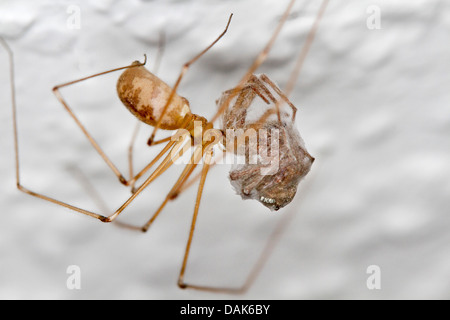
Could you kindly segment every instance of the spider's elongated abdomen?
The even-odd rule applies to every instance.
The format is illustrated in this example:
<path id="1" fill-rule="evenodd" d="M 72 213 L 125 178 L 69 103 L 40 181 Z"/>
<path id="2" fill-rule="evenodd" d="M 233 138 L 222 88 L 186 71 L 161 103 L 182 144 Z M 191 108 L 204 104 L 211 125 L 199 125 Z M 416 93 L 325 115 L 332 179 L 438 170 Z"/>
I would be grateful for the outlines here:
<path id="1" fill-rule="evenodd" d="M 171 87 L 149 71 L 143 66 L 127 68 L 121 75 L 117 83 L 117 91 L 120 99 L 130 112 L 143 122 L 153 126 L 155 126 L 160 117 L 163 110 L 172 91 Z M 179 129 L 186 114 L 190 113 L 189 101 L 175 93 L 170 103 L 159 128 L 170 130 Z M 137 61 L 132 64 L 140 63 Z"/>

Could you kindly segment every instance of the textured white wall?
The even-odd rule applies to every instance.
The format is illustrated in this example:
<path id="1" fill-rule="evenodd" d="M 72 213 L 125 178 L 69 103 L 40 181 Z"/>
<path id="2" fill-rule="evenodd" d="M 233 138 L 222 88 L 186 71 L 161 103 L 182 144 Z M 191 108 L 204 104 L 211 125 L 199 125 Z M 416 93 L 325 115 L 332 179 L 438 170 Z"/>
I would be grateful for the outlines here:
<path id="1" fill-rule="evenodd" d="M 331 1 L 291 99 L 299 108 L 297 125 L 311 154 L 317 158 L 310 176 L 302 183 L 294 203 L 274 214 L 255 201 L 242 201 L 229 186 L 226 166 L 216 167 L 208 178 L 186 280 L 207 284 L 240 285 L 277 223 L 287 216 L 291 219 L 258 279 L 243 298 L 285 299 L 314 298 L 450 298 L 450 219 L 448 208 L 450 193 L 450 126 L 449 55 L 450 5 L 445 0 L 396 2 L 386 1 Z M 167 45 L 158 75 L 168 83 L 174 83 L 182 64 L 213 40 L 222 30 L 231 11 L 235 14 L 228 33 L 211 51 L 190 69 L 178 92 L 188 98 L 195 113 L 211 117 L 221 92 L 235 85 L 269 37 L 288 1 L 102 1 L 92 3 L 65 1 L 0 1 L 0 32 L 15 52 L 22 184 L 32 189 L 93 210 L 99 210 L 73 166 L 84 172 L 111 209 L 117 208 L 129 195 L 98 156 L 51 93 L 53 85 L 130 63 L 147 53 L 151 69 L 160 31 L 167 33 Z M 1 151 L 0 298 L 161 298 L 237 298 L 233 296 L 179 290 L 176 284 L 194 203 L 194 188 L 169 205 L 146 235 L 102 223 L 18 192 L 15 184 L 7 57 L 3 49 L 0 53 L 0 145 Z M 100 144 L 121 170 L 127 173 L 126 148 L 136 122 L 115 96 L 117 73 L 65 88 L 61 91 Z M 260 69 L 283 87 L 317 9 L 318 1 L 298 1 L 266 64 Z M 121 217 L 141 225 L 153 214 L 182 167 L 178 167 L 149 187 Z M 151 129 L 144 127 L 137 142 L 136 167 L 144 165 L 155 152 L 144 145 Z M 372 264 L 381 267 L 381 290 L 368 290 L 366 268 Z M 81 290 L 67 290 L 67 266 L 78 265 L 81 269 Z M 370 4 L 381 10 L 381 29 L 370 30 L 367 26 Z M 72 4 L 80 8 L 80 30 L 67 28 L 68 9 Z"/>

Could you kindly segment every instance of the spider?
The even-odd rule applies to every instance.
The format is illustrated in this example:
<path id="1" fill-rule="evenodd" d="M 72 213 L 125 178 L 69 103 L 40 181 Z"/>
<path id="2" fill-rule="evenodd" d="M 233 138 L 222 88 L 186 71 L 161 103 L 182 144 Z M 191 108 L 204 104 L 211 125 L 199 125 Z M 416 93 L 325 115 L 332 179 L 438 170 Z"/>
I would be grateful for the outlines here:
<path id="1" fill-rule="evenodd" d="M 52 91 L 95 149 L 123 185 L 131 187 L 131 195 L 113 214 L 106 216 L 83 209 L 28 189 L 20 181 L 15 93 L 14 87 L 13 52 L 1 37 L 0 42 L 9 54 L 10 66 L 16 174 L 17 188 L 22 192 L 84 214 L 105 222 L 113 222 L 135 198 L 159 176 L 167 170 L 181 157 L 191 150 L 190 160 L 157 210 L 140 230 L 147 231 L 166 205 L 195 182 L 199 180 L 193 216 L 178 281 L 178 287 L 218 292 L 245 292 L 258 272 L 256 267 L 242 288 L 219 288 L 186 283 L 184 277 L 203 191 L 208 171 L 213 164 L 215 147 L 221 145 L 223 153 L 230 152 L 243 157 L 245 161 L 232 167 L 229 177 L 238 194 L 245 199 L 255 199 L 271 210 L 277 210 L 289 204 L 295 196 L 299 182 L 309 172 L 314 159 L 308 152 L 295 126 L 296 108 L 288 98 L 313 39 L 328 2 L 324 0 L 306 40 L 284 92 L 265 74 L 257 75 L 253 74 L 265 60 L 288 17 L 295 0 L 291 0 L 267 44 L 257 56 L 236 87 L 224 92 L 216 102 L 218 108 L 211 120 L 192 112 L 188 100 L 178 95 L 177 90 L 183 77 L 190 67 L 223 37 L 227 31 L 232 18 L 231 14 L 224 30 L 212 43 L 193 58 L 184 64 L 175 84 L 171 87 L 145 68 L 147 57 L 144 55 L 144 62 L 135 61 L 130 65 L 113 69 L 55 86 Z M 117 81 L 117 93 L 124 106 L 139 120 L 153 127 L 153 131 L 147 143 L 150 146 L 162 143 L 167 143 L 156 157 L 137 174 L 133 174 L 130 160 L 130 178 L 126 179 L 104 152 L 79 120 L 61 94 L 60 89 L 82 81 L 120 70 L 124 70 Z M 155 141 L 155 134 L 159 129 L 176 131 L 174 135 Z M 265 106 L 257 117 L 251 117 L 250 111 L 255 108 L 256 100 L 262 101 Z M 141 185 L 135 187 L 136 182 L 159 162 L 158 166 L 151 172 Z M 201 173 L 190 177 L 201 161 L 202 165 Z M 213 124 L 221 118 L 222 128 L 215 128 Z M 283 103 L 288 105 L 290 113 L 283 109 Z"/>

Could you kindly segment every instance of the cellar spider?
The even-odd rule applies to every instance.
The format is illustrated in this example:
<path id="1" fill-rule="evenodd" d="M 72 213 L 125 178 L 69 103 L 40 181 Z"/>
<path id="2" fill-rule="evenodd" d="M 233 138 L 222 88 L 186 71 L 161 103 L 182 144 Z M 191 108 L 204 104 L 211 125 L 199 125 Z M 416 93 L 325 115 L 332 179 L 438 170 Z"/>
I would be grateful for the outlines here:
<path id="1" fill-rule="evenodd" d="M 178 287 L 215 292 L 239 293 L 247 290 L 261 267 L 261 258 L 256 264 L 244 284 L 239 288 L 221 288 L 196 285 L 185 282 L 184 277 L 205 182 L 209 170 L 213 163 L 214 146 L 223 145 L 223 153 L 232 152 L 244 156 L 245 162 L 230 172 L 230 179 L 236 190 L 244 199 L 255 199 L 272 210 L 277 210 L 291 202 L 296 192 L 298 183 L 309 171 L 314 159 L 307 151 L 295 127 L 296 108 L 287 98 L 293 88 L 304 60 L 311 45 L 328 0 L 322 2 L 314 23 L 310 30 L 284 92 L 265 74 L 255 75 L 254 73 L 265 60 L 283 26 L 296 0 L 291 0 L 267 44 L 257 56 L 236 87 L 224 92 L 217 101 L 218 109 L 210 121 L 191 112 L 188 100 L 178 95 L 177 90 L 183 77 L 190 67 L 223 37 L 227 31 L 231 21 L 231 14 L 224 30 L 212 43 L 190 60 L 184 64 L 173 87 L 169 86 L 145 68 L 147 57 L 144 57 L 144 62 L 135 61 L 130 65 L 109 70 L 55 86 L 52 91 L 98 153 L 123 185 L 131 187 L 131 195 L 115 212 L 107 216 L 83 209 L 28 189 L 21 184 L 20 179 L 18 137 L 15 94 L 13 53 L 5 41 L 0 37 L 0 42 L 9 54 L 11 85 L 16 175 L 17 188 L 25 193 L 92 217 L 104 222 L 113 222 L 135 198 L 159 176 L 167 170 L 181 157 L 186 154 L 188 149 L 192 151 L 189 161 L 162 203 L 147 223 L 139 229 L 146 232 L 169 201 L 174 199 L 195 182 L 199 180 L 192 221 L 178 280 Z M 117 90 L 120 100 L 137 119 L 153 127 L 153 131 L 148 141 L 149 146 L 166 143 L 164 147 L 150 163 L 134 175 L 131 163 L 131 151 L 134 140 L 130 143 L 129 156 L 130 178 L 126 179 L 109 158 L 79 120 L 61 94 L 60 89 L 85 80 L 124 69 L 117 83 Z M 257 132 L 256 138 L 261 138 L 261 130 L 271 131 L 265 140 L 258 140 L 253 146 L 258 159 L 262 152 L 275 156 L 273 141 L 277 142 L 277 166 L 275 171 L 267 173 L 261 171 L 268 166 L 258 161 L 250 163 L 251 143 L 247 144 L 246 135 L 249 130 Z M 248 112 L 257 97 L 270 107 L 255 119 L 248 120 Z M 154 140 L 157 129 L 176 130 L 175 134 L 164 139 Z M 231 130 L 244 130 L 244 139 L 229 138 Z M 160 161 L 160 163 L 139 186 L 135 187 L 136 182 Z M 202 170 L 196 176 L 191 177 L 194 170 L 202 160 Z M 213 123 L 221 117 L 223 123 L 220 129 L 214 128 Z M 287 113 L 282 108 L 283 104 L 287 104 L 291 111 Z M 186 149 L 186 139 L 191 142 Z"/>

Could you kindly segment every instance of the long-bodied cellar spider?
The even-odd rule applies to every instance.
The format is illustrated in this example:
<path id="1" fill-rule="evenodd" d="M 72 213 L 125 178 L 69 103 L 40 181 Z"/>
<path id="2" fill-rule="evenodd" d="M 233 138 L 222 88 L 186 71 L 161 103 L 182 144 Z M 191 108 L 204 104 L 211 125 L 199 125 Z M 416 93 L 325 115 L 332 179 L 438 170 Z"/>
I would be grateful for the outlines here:
<path id="1" fill-rule="evenodd" d="M 17 189 L 25 193 L 106 222 L 113 222 L 141 192 L 166 171 L 180 158 L 190 152 L 190 159 L 162 203 L 141 230 L 146 232 L 168 203 L 198 180 L 198 187 L 193 216 L 178 281 L 179 287 L 218 292 L 242 292 L 249 288 L 255 272 L 241 288 L 219 288 L 186 283 L 184 277 L 203 191 L 209 169 L 213 164 L 215 146 L 223 146 L 223 151 L 234 153 L 243 157 L 245 161 L 230 172 L 230 179 L 237 192 L 244 198 L 256 199 L 271 210 L 277 210 L 289 204 L 295 195 L 298 183 L 309 171 L 314 159 L 307 151 L 294 125 L 297 109 L 288 99 L 326 7 L 329 0 L 323 1 L 289 80 L 287 88 L 283 91 L 265 74 L 255 75 L 256 70 L 266 59 L 290 13 L 296 0 L 291 0 L 267 44 L 258 55 L 235 87 L 224 92 L 217 102 L 217 113 L 209 120 L 191 111 L 188 100 L 178 95 L 177 90 L 189 67 L 210 50 L 226 34 L 232 18 L 231 14 L 224 30 L 212 43 L 183 65 L 175 84 L 171 87 L 146 69 L 146 55 L 144 62 L 135 61 L 130 65 L 109 70 L 55 86 L 52 91 L 107 165 L 122 184 L 131 188 L 132 194 L 119 208 L 109 215 L 98 214 L 31 190 L 22 185 L 20 179 L 19 152 L 12 51 L 3 39 L 0 39 L 10 58 Z M 113 163 L 77 117 L 61 94 L 62 88 L 96 77 L 121 70 L 123 71 L 117 83 L 117 90 L 120 100 L 137 119 L 153 127 L 153 131 L 148 141 L 149 146 L 162 143 L 167 143 L 156 157 L 135 175 L 130 168 L 130 178 L 126 178 Z M 256 100 L 262 101 L 266 108 L 255 117 L 251 117 L 249 112 Z M 158 129 L 176 131 L 174 135 L 158 140 L 154 140 Z M 212 125 L 220 118 L 223 123 L 219 130 Z M 200 163 L 201 171 L 194 177 L 193 172 Z M 145 180 L 140 184 L 136 183 L 141 179 Z M 236 131 L 241 132 L 230 137 Z"/>

